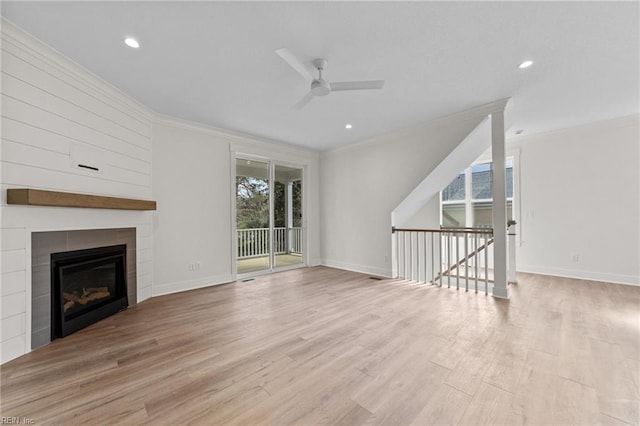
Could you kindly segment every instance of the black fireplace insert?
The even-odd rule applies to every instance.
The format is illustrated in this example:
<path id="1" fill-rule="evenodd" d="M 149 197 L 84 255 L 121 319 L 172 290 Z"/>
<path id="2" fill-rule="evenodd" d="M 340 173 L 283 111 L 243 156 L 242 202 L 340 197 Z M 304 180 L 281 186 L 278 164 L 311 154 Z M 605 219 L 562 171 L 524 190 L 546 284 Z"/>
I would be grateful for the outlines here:
<path id="1" fill-rule="evenodd" d="M 113 246 L 57 253 L 53 253 L 51 257 L 52 309 L 52 340 L 59 337 L 63 337 L 114 314 L 128 307 L 126 275 L 126 245 Z"/>

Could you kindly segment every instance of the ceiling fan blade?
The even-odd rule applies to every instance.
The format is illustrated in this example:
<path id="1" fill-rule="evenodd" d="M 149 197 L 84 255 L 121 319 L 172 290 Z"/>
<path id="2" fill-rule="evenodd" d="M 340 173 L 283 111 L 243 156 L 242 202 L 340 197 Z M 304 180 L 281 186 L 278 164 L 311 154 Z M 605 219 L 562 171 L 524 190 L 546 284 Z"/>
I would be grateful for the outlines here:
<path id="1" fill-rule="evenodd" d="M 301 109 L 305 106 L 315 97 L 312 92 L 308 92 L 305 96 L 292 107 L 292 109 L 300 110 Z"/>
<path id="2" fill-rule="evenodd" d="M 275 52 L 308 82 L 313 82 L 314 78 L 308 67 L 303 64 L 292 52 L 285 48 L 281 48 L 276 50 Z"/>
<path id="3" fill-rule="evenodd" d="M 341 82 L 336 82 L 330 83 L 331 91 L 361 90 L 381 89 L 384 85 L 384 80 L 377 80 L 373 81 L 363 81 Z"/>

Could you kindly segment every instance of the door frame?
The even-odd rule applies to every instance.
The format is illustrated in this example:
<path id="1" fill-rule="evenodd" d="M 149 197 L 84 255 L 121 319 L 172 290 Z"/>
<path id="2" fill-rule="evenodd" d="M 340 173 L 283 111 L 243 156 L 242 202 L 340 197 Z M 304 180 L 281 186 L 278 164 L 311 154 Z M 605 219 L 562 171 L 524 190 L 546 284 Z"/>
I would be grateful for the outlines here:
<path id="1" fill-rule="evenodd" d="M 284 161 L 274 158 L 256 155 L 232 150 L 230 154 L 230 167 L 231 225 L 231 262 L 232 278 L 234 281 L 277 272 L 305 267 L 308 265 L 307 222 L 307 190 L 308 186 L 307 179 L 307 165 Z M 264 270 L 239 274 L 237 272 L 237 219 L 236 215 L 237 211 L 236 202 L 237 193 L 236 184 L 236 163 L 238 159 L 267 163 L 269 176 L 269 268 Z M 275 166 L 291 167 L 300 169 L 302 173 L 302 219 L 301 223 L 302 233 L 302 261 L 299 265 L 294 265 L 275 267 L 275 260 L 273 236 L 274 226 L 274 203 L 273 190 L 275 182 Z"/>

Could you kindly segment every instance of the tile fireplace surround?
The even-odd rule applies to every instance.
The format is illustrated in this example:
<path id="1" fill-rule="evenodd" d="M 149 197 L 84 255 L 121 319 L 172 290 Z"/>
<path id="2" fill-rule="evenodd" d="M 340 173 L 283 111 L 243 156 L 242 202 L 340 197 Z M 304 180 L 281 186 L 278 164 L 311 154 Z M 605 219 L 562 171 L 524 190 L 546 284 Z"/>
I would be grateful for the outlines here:
<path id="1" fill-rule="evenodd" d="M 129 306 L 135 305 L 137 298 L 136 259 L 136 228 L 118 228 L 112 229 L 78 230 L 68 231 L 32 232 L 32 295 L 31 302 L 32 306 L 31 315 L 31 350 L 51 342 L 51 254 L 61 252 L 93 248 L 123 244 L 127 245 L 126 261 L 127 267 L 127 291 Z"/>

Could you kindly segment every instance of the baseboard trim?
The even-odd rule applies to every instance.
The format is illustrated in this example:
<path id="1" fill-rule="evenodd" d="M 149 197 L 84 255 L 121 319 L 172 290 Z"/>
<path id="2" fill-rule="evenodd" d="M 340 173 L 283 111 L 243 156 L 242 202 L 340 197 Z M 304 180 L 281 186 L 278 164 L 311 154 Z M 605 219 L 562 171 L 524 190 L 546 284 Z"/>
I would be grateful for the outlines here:
<path id="1" fill-rule="evenodd" d="M 559 268 L 553 268 L 531 265 L 517 265 L 517 271 L 521 272 L 570 278 L 597 281 L 636 286 L 640 286 L 640 277 L 627 275 L 597 272 L 574 270 Z"/>
<path id="2" fill-rule="evenodd" d="M 152 289 L 152 297 L 182 292 L 216 285 L 225 284 L 233 281 L 232 275 L 220 275 L 218 276 L 210 276 L 196 279 L 170 283 L 156 284 L 155 283 Z"/>
<path id="3" fill-rule="evenodd" d="M 351 271 L 360 273 L 391 278 L 391 271 L 387 269 L 375 267 L 364 265 L 353 264 L 329 259 L 323 259 L 321 263 L 323 265 L 329 267 Z"/>
<path id="4" fill-rule="evenodd" d="M 310 267 L 323 265 L 324 264 L 322 259 L 320 258 L 313 258 L 308 261 L 308 266 Z"/>

